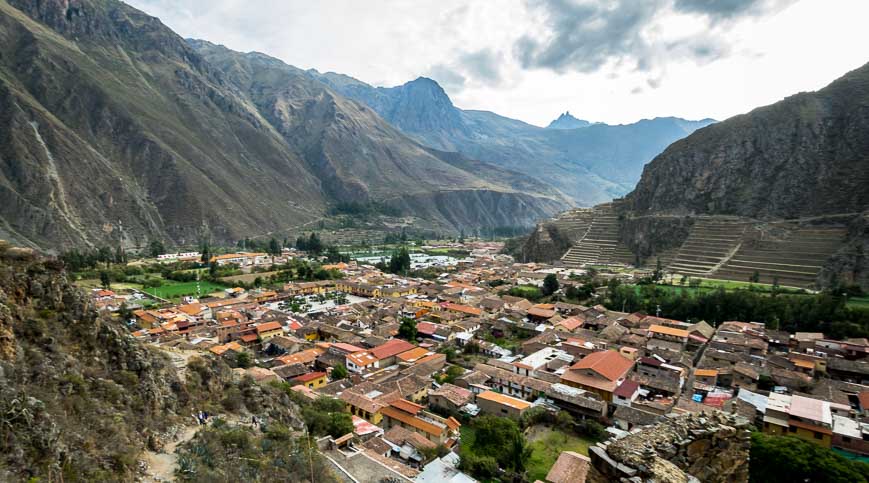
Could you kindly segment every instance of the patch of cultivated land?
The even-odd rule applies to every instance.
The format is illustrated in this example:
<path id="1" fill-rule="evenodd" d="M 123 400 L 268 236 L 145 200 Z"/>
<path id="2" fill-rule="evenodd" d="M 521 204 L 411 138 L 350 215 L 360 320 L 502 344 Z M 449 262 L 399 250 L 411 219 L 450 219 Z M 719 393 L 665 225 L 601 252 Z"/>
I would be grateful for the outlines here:
<path id="1" fill-rule="evenodd" d="M 182 297 L 190 295 L 197 296 L 197 281 L 187 282 L 178 282 L 170 280 L 164 280 L 160 287 L 151 287 L 142 289 L 142 291 L 154 296 L 178 302 Z M 209 281 L 199 281 L 199 293 L 203 296 L 216 292 L 221 292 L 226 287 Z"/>
<path id="2" fill-rule="evenodd" d="M 580 454 L 587 455 L 589 446 L 595 443 L 594 441 L 571 434 L 565 433 L 551 427 L 542 425 L 536 425 L 526 430 L 526 438 L 532 451 L 527 467 L 529 481 L 539 480 L 544 481 L 547 474 L 562 451 L 573 451 Z"/>
<path id="3" fill-rule="evenodd" d="M 228 284 L 243 283 L 248 284 L 254 282 L 257 277 L 259 277 L 264 280 L 265 280 L 269 277 L 278 273 L 278 271 L 270 271 L 268 272 L 252 273 L 232 276 L 220 278 L 220 280 Z"/>

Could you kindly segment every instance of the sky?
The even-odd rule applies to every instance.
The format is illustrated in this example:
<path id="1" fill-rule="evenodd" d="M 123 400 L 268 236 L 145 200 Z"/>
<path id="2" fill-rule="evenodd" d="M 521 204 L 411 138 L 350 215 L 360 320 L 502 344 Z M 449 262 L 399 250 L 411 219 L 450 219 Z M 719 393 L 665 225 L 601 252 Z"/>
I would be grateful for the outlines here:
<path id="1" fill-rule="evenodd" d="M 580 119 L 615 124 L 660 116 L 725 119 L 802 91 L 817 90 L 847 72 L 869 62 L 869 0 L 389 0 L 125 0 L 157 18 L 184 37 L 204 39 L 242 52 L 259 51 L 300 68 L 339 72 L 377 86 L 397 86 L 423 75 L 440 83 L 457 107 L 485 110 L 543 126 L 566 110 Z"/>

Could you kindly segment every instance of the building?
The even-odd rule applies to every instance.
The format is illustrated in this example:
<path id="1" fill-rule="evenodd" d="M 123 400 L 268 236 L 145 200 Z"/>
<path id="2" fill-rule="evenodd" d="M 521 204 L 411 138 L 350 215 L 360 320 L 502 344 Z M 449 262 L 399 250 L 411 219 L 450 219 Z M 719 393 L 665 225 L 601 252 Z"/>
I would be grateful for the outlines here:
<path id="1" fill-rule="evenodd" d="M 486 391 L 477 395 L 476 399 L 476 403 L 480 410 L 486 413 L 503 417 L 519 418 L 532 404 L 524 400 L 502 394 L 492 391 Z"/>
<path id="2" fill-rule="evenodd" d="M 587 456 L 570 451 L 562 451 L 557 460 L 548 473 L 546 477 L 546 482 L 551 483 L 579 483 L 585 481 L 591 465 L 591 460 Z"/>
<path id="3" fill-rule="evenodd" d="M 473 393 L 469 390 L 449 383 L 445 383 L 439 388 L 429 392 L 429 405 L 433 407 L 440 407 L 452 411 L 456 411 L 473 400 Z"/>
<path id="4" fill-rule="evenodd" d="M 448 440 L 458 437 L 461 424 L 454 418 L 444 418 L 425 411 L 423 406 L 399 398 L 381 409 L 383 417 L 383 426 L 387 431 L 396 425 L 418 433 L 436 444 L 446 444 Z"/>
<path id="5" fill-rule="evenodd" d="M 220 266 L 234 264 L 242 267 L 268 264 L 272 259 L 268 254 L 264 253 L 238 252 L 238 253 L 213 256 L 210 260 L 211 263 L 216 263 Z"/>
<path id="6" fill-rule="evenodd" d="M 794 436 L 830 448 L 832 443 L 832 415 L 830 402 L 805 397 L 797 395 L 786 395 L 772 392 L 767 399 L 766 411 L 763 418 L 763 433 Z"/>
<path id="7" fill-rule="evenodd" d="M 605 401 L 610 403 L 613 399 L 613 393 L 633 367 L 634 361 L 626 358 L 617 352 L 613 351 L 600 351 L 588 355 L 568 368 L 561 377 L 561 382 L 567 385 L 580 388 L 597 394 Z"/>
<path id="8" fill-rule="evenodd" d="M 327 384 L 327 376 L 325 372 L 312 372 L 293 377 L 290 381 L 304 385 L 312 389 L 316 389 Z"/>
<path id="9" fill-rule="evenodd" d="M 256 332 L 258 337 L 260 341 L 266 341 L 271 338 L 283 334 L 283 330 L 282 325 L 278 322 L 275 321 L 271 322 L 267 322 L 256 326 Z"/>

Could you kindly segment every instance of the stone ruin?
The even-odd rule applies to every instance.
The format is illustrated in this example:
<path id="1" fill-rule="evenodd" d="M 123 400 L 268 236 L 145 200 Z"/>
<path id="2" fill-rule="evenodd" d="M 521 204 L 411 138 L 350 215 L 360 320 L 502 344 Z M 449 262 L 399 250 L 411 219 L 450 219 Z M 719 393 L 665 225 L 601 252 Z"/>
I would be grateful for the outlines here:
<path id="1" fill-rule="evenodd" d="M 668 483 L 709 482 L 747 482 L 749 474 L 749 460 L 750 440 L 749 421 L 742 417 L 715 411 L 711 413 L 670 415 L 663 421 L 654 425 L 643 427 L 623 437 L 598 444 L 589 449 L 591 464 L 586 482 L 599 483 L 616 481 L 637 483 L 644 482 Z"/>

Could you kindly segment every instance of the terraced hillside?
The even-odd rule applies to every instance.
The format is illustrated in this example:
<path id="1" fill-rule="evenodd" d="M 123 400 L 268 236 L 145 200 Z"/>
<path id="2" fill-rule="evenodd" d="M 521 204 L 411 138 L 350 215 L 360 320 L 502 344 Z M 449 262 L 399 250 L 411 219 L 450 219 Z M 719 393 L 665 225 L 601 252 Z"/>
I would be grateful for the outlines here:
<path id="1" fill-rule="evenodd" d="M 633 257 L 630 251 L 624 245 L 619 242 L 618 229 L 618 217 L 615 203 L 605 203 L 596 206 L 590 210 L 591 220 L 585 233 L 576 239 L 573 245 L 560 259 L 566 267 L 578 267 L 589 264 L 629 263 Z"/>
<path id="2" fill-rule="evenodd" d="M 687 275 L 709 276 L 721 267 L 740 247 L 746 226 L 744 222 L 733 219 L 710 218 L 696 221 L 693 226 L 686 241 L 682 245 L 667 268 L 671 271 Z"/>
<path id="3" fill-rule="evenodd" d="M 776 280 L 783 285 L 810 287 L 814 285 L 818 275 L 826 262 L 843 244 L 846 233 L 845 227 L 800 227 L 787 222 L 750 226 L 739 248 L 715 274 L 716 278 L 747 281 L 757 272 L 759 283 L 772 283 Z"/>

